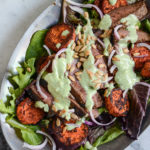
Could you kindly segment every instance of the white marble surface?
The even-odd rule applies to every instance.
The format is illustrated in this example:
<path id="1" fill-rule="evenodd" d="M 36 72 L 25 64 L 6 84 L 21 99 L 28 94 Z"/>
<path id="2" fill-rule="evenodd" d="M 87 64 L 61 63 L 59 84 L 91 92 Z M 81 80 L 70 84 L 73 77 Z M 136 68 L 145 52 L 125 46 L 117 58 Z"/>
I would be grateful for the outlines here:
<path id="1" fill-rule="evenodd" d="M 0 82 L 1 82 L 5 71 L 7 71 L 5 69 L 7 66 L 8 61 L 12 53 L 18 42 L 26 30 L 29 26 L 34 20 L 44 9 L 48 7 L 48 6 L 51 2 L 51 0 L 0 0 L 0 57 Z M 143 132 L 143 133 L 139 138 L 139 139 L 131 144 L 126 150 L 150 150 L 150 127 Z"/>

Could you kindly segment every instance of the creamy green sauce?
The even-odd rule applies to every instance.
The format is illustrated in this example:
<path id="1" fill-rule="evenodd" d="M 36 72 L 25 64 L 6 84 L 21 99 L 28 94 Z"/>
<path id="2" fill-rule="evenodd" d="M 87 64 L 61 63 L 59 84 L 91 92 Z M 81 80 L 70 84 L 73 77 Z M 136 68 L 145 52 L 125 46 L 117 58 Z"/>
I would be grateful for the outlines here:
<path id="1" fill-rule="evenodd" d="M 128 42 L 130 41 L 131 43 L 135 43 L 137 41 L 138 37 L 137 33 L 136 32 L 136 25 L 137 25 L 139 21 L 138 18 L 134 15 L 132 14 L 130 15 L 125 18 L 121 19 L 120 23 L 121 22 L 122 23 L 126 23 L 128 32 L 129 32 L 127 36 L 123 39 L 120 40 L 118 44 L 119 44 L 120 48 L 124 48 L 128 47 Z"/>
<path id="2" fill-rule="evenodd" d="M 79 120 L 74 124 L 66 124 L 66 127 L 68 131 L 70 131 L 81 126 L 85 121 L 85 118 L 84 117 Z"/>
<path id="3" fill-rule="evenodd" d="M 104 48 L 104 53 L 102 53 L 106 56 L 109 56 L 108 47 L 110 43 L 111 45 L 110 39 L 108 38 L 104 38 L 103 42 L 104 41 L 105 50 Z"/>
<path id="4" fill-rule="evenodd" d="M 95 41 L 94 40 L 90 40 L 90 42 L 86 45 L 88 50 L 90 50 L 90 54 L 87 60 L 84 62 L 83 67 L 84 69 L 82 75 L 81 73 L 81 78 L 80 83 L 82 87 L 83 87 L 86 92 L 87 96 L 86 94 L 86 103 L 85 105 L 86 107 L 89 111 L 92 110 L 94 103 L 92 97 L 96 92 L 97 90 L 95 87 L 95 83 L 93 83 L 89 76 L 90 75 L 86 72 L 89 71 L 93 73 L 93 74 L 97 72 L 98 70 L 96 66 L 95 68 L 94 62 L 95 64 L 95 60 L 91 50 L 91 45 L 95 43 Z M 84 32 L 83 30 L 85 37 L 86 40 L 88 36 L 88 35 L 93 36 L 95 36 L 92 30 L 92 27 L 89 19 L 87 19 L 87 23 L 84 28 Z M 97 79 L 94 75 L 93 77 L 93 80 Z"/>
<path id="5" fill-rule="evenodd" d="M 35 103 L 35 107 L 38 108 L 45 110 L 43 111 L 45 112 L 49 112 L 49 108 L 48 104 L 46 104 L 41 101 L 36 101 Z"/>
<path id="6" fill-rule="evenodd" d="M 84 147 L 88 150 L 97 150 L 97 147 L 93 147 L 93 145 L 91 145 L 89 141 L 87 141 L 84 146 L 86 146 Z"/>
<path id="7" fill-rule="evenodd" d="M 109 2 L 111 5 L 115 5 L 117 1 L 118 0 L 109 0 Z"/>
<path id="8" fill-rule="evenodd" d="M 135 15 L 131 14 L 130 15 L 120 20 L 122 21 L 119 22 L 124 23 L 127 25 L 127 29 L 129 33 L 128 34 L 124 39 L 120 39 L 120 41 L 118 43 L 120 51 L 120 54 L 115 56 L 116 57 L 120 60 L 118 61 L 113 61 L 113 63 L 117 66 L 118 70 L 115 76 L 115 80 L 116 82 L 122 90 L 125 90 L 132 89 L 132 88 L 135 84 L 135 83 L 139 81 L 139 79 L 136 75 L 134 71 L 134 62 L 130 56 L 126 54 L 124 54 L 122 49 L 128 47 L 128 43 L 131 42 L 133 44 L 137 41 L 138 37 L 137 33 L 136 32 L 136 26 L 139 21 L 137 17 Z"/>
<path id="9" fill-rule="evenodd" d="M 131 4 L 136 2 L 138 0 L 127 0 L 128 4 Z"/>
<path id="10" fill-rule="evenodd" d="M 118 70 L 115 76 L 115 80 L 121 89 L 124 90 L 132 89 L 133 85 L 135 85 L 135 83 L 139 81 L 139 79 L 136 75 L 133 69 L 134 67 L 134 62 L 129 55 L 125 54 L 120 54 L 122 55 L 118 55 L 114 56 L 116 57 L 120 60 L 118 61 L 113 61 L 113 63 L 117 66 Z"/>
<path id="11" fill-rule="evenodd" d="M 61 43 L 57 43 L 56 46 L 56 48 L 60 48 L 61 47 Z"/>
<path id="12" fill-rule="evenodd" d="M 48 85 L 48 89 L 49 91 L 57 101 L 54 102 L 54 104 L 56 108 L 56 110 L 65 110 L 66 112 L 63 117 L 65 117 L 68 121 L 70 118 L 69 108 L 70 106 L 70 101 L 68 97 L 69 97 L 71 88 L 70 85 L 71 81 L 68 79 L 66 71 L 67 64 L 71 64 L 73 60 L 73 57 L 74 51 L 71 50 L 71 47 L 73 43 L 73 40 L 69 45 L 66 51 L 66 58 L 58 58 L 58 56 L 55 60 L 54 68 L 52 73 L 49 73 L 43 78 L 47 81 Z"/>
<path id="13" fill-rule="evenodd" d="M 111 93 L 111 92 L 115 87 L 114 88 L 114 83 L 108 83 L 104 86 L 107 88 L 107 92 L 106 97 L 108 97 Z"/>
<path id="14" fill-rule="evenodd" d="M 107 30 L 111 27 L 112 23 L 112 19 L 111 19 L 110 15 L 106 14 L 106 16 L 105 14 L 100 22 L 99 27 L 101 30 Z"/>
<path id="15" fill-rule="evenodd" d="M 68 30 L 64 30 L 61 35 L 63 36 L 67 36 L 70 32 Z"/>

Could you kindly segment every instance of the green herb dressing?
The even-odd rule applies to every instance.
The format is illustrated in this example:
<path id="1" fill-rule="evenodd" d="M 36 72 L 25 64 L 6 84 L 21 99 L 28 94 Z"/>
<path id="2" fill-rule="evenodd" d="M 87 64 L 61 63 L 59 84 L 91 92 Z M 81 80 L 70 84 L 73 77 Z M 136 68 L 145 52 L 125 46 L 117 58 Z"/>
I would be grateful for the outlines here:
<path id="1" fill-rule="evenodd" d="M 124 48 L 128 47 L 128 42 L 130 41 L 131 43 L 135 43 L 137 41 L 138 37 L 137 33 L 136 32 L 136 25 L 137 25 L 139 21 L 137 17 L 135 15 L 131 14 L 125 18 L 121 19 L 120 23 L 121 22 L 122 23 L 126 23 L 128 32 L 129 32 L 127 36 L 123 39 L 120 40 L 119 43 L 118 42 L 120 48 Z"/>
<path id="2" fill-rule="evenodd" d="M 111 5 L 115 5 L 117 1 L 118 0 L 109 0 L 109 2 Z"/>
<path id="3" fill-rule="evenodd" d="M 106 16 L 105 14 L 100 22 L 99 27 L 101 30 L 107 30 L 111 27 L 112 23 L 112 19 L 111 19 L 110 15 L 106 14 Z"/>
<path id="4" fill-rule="evenodd" d="M 66 128 L 69 132 L 70 131 L 81 126 L 83 122 L 84 124 L 85 120 L 85 117 L 84 117 L 79 120 L 74 124 L 66 124 Z"/>
<path id="5" fill-rule="evenodd" d="M 140 80 L 138 79 L 140 78 L 138 78 L 133 70 L 134 66 L 134 62 L 130 57 L 129 55 L 125 54 L 120 54 L 122 55 L 118 55 L 114 56 L 116 57 L 120 60 L 118 61 L 113 61 L 113 63 L 117 66 L 118 70 L 115 76 L 115 80 L 118 84 L 121 89 L 124 90 L 132 89 L 133 85 Z"/>
<path id="6" fill-rule="evenodd" d="M 113 61 L 113 63 L 117 66 L 118 70 L 115 76 L 115 80 L 121 89 L 124 90 L 132 89 L 132 88 L 135 84 L 135 83 L 139 81 L 139 79 L 136 75 L 134 71 L 134 62 L 130 56 L 126 54 L 124 54 L 122 49 L 128 47 L 128 43 L 129 41 L 133 44 L 137 41 L 138 37 L 137 33 L 136 32 L 136 26 L 139 21 L 135 15 L 132 14 L 128 16 L 120 20 L 122 21 L 119 22 L 124 23 L 127 25 L 127 29 L 129 33 L 124 39 L 120 39 L 120 41 L 118 43 L 120 51 L 120 54 L 115 56 L 116 57 L 120 60 L 118 61 Z"/>
<path id="7" fill-rule="evenodd" d="M 74 52 L 75 51 L 71 50 L 71 47 L 74 41 L 71 41 L 71 42 L 68 47 L 66 51 L 66 58 L 60 58 L 56 57 L 55 62 L 52 73 L 49 73 L 43 78 L 47 81 L 48 85 L 48 89 L 51 94 L 52 94 L 55 99 L 57 99 L 57 103 L 55 100 L 54 104 L 56 108 L 56 110 L 65 110 L 66 113 L 62 116 L 68 120 L 70 119 L 69 106 L 70 108 L 70 101 L 68 97 L 69 97 L 71 88 L 70 85 L 71 81 L 68 79 L 66 71 L 67 64 L 71 64 L 73 60 L 73 56 Z"/>
<path id="8" fill-rule="evenodd" d="M 63 36 L 67 36 L 70 32 L 68 30 L 64 30 L 61 35 Z"/>
<path id="9" fill-rule="evenodd" d="M 109 38 L 104 38 L 103 42 L 104 41 L 105 50 L 104 48 L 104 53 L 102 53 L 106 56 L 109 56 L 108 47 L 111 43 Z"/>
<path id="10" fill-rule="evenodd" d="M 48 104 L 46 104 L 41 101 L 36 101 L 35 103 L 35 107 L 40 108 L 44 110 L 44 112 L 49 112 L 49 108 Z"/>
<path id="11" fill-rule="evenodd" d="M 61 43 L 57 43 L 56 45 L 57 46 L 55 47 L 59 49 L 61 47 Z"/>
<path id="12" fill-rule="evenodd" d="M 91 45 L 95 43 L 95 41 L 94 40 L 90 40 L 89 44 L 86 45 L 87 49 L 90 50 L 90 54 L 87 60 L 84 62 L 83 67 L 84 69 L 82 75 L 81 73 L 81 78 L 80 83 L 82 87 L 83 87 L 86 92 L 87 96 L 86 94 L 86 103 L 85 105 L 86 107 L 89 111 L 92 110 L 94 103 L 92 97 L 96 92 L 97 90 L 95 87 L 95 85 L 90 78 L 87 72 L 87 70 L 93 72 L 91 73 L 96 73 L 98 70 L 96 66 L 94 65 L 95 61 L 94 57 L 91 50 Z M 88 35 L 93 36 L 95 36 L 92 30 L 92 27 L 89 19 L 87 19 L 87 23 L 84 27 L 83 26 L 84 30 L 85 39 L 87 39 Z M 93 80 L 97 78 L 94 75 Z"/>
<path id="13" fill-rule="evenodd" d="M 106 97 L 108 97 L 111 93 L 111 92 L 115 87 L 114 88 L 114 83 L 108 83 L 104 86 L 107 88 L 107 92 Z"/>
<path id="14" fill-rule="evenodd" d="M 128 4 L 131 4 L 136 2 L 138 0 L 127 0 Z"/>

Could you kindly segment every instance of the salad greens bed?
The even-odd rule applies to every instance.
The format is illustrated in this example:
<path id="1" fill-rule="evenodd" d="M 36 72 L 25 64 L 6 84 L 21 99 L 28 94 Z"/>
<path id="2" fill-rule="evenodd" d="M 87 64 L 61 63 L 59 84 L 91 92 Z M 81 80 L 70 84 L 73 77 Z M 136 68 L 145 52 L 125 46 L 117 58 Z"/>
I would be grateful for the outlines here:
<path id="1" fill-rule="evenodd" d="M 35 73 L 35 61 L 41 57 L 42 56 L 46 55 L 46 53 L 43 47 L 44 39 L 46 34 L 48 30 L 44 29 L 45 30 L 38 31 L 33 35 L 30 43 L 26 53 L 25 60 L 21 65 L 21 66 L 16 68 L 16 69 L 18 73 L 17 74 L 13 74 L 9 77 L 9 81 L 12 83 L 12 87 L 9 88 L 9 92 L 10 94 L 7 98 L 7 102 L 4 103 L 3 100 L 0 100 L 0 112 L 3 113 L 7 114 L 6 121 L 9 125 L 15 129 L 18 136 L 19 136 L 27 143 L 33 145 L 38 145 L 43 142 L 43 137 L 39 134 L 36 133 L 37 130 L 41 130 L 39 125 L 24 125 L 18 122 L 17 118 L 16 117 L 16 106 L 15 102 L 18 97 L 20 96 L 24 89 L 25 88 L 33 81 Z M 96 140 L 91 147 L 96 147 L 109 142 L 115 139 L 119 136 L 123 134 L 124 134 L 124 132 L 118 124 L 116 126 L 116 124 L 107 130 L 106 130 L 103 135 L 99 136 Z M 150 21 L 147 19 L 142 22 L 141 23 L 140 27 L 150 33 Z M 88 10 L 91 15 L 91 16 L 96 23 L 97 15 L 95 15 L 95 10 Z M 84 150 L 89 149 L 85 146 L 81 146 L 78 150 Z M 100 113 L 108 111 L 104 108 L 102 108 L 98 110 Z M 42 120 L 42 124 L 47 125 L 47 120 Z M 94 2 L 94 0 L 90 0 L 86 3 L 90 3 L 90 4 Z"/>

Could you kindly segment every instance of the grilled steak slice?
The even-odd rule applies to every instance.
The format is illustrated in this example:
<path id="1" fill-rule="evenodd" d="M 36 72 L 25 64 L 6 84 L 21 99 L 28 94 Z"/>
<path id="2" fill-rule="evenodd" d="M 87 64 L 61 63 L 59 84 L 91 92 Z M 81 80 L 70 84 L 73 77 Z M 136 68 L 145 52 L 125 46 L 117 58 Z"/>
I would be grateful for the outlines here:
<path id="1" fill-rule="evenodd" d="M 71 93 L 81 105 L 81 106 L 85 107 L 86 99 L 86 92 L 82 86 L 80 85 L 79 81 L 74 81 L 76 82 L 72 82 L 71 85 Z M 92 98 L 94 102 L 94 107 L 97 108 L 101 106 L 102 104 L 102 98 L 101 97 L 97 92 Z"/>
<path id="2" fill-rule="evenodd" d="M 138 41 L 138 43 L 141 42 L 146 42 L 150 41 L 150 34 L 140 30 L 137 31 L 138 37 L 137 43 Z M 128 35 L 128 31 L 124 29 L 120 29 L 118 32 L 120 36 L 120 38 L 124 38 Z"/>
<path id="3" fill-rule="evenodd" d="M 109 15 L 111 16 L 112 22 L 112 27 L 113 27 L 119 24 L 121 19 L 131 14 L 132 14 L 136 15 L 139 20 L 143 19 L 146 15 L 147 15 L 148 11 L 147 7 L 144 1 L 140 1 L 138 2 L 137 2 L 133 4 L 126 6 L 120 7 L 110 12 Z"/>
<path id="4" fill-rule="evenodd" d="M 47 64 L 50 60 L 52 61 L 53 60 L 55 56 L 55 54 L 54 54 L 50 56 L 44 56 L 37 60 L 36 65 L 36 69 L 37 73 L 41 73 L 40 72 Z M 51 62 L 49 66 L 46 71 L 49 73 L 53 72 L 52 71 L 52 62 Z"/>
<path id="5" fill-rule="evenodd" d="M 70 98 L 71 104 L 72 107 L 75 108 L 75 114 L 76 114 L 81 117 L 85 116 L 87 112 L 86 111 L 84 108 L 79 105 L 75 99 Z"/>
<path id="6" fill-rule="evenodd" d="M 42 100 L 46 105 L 47 103 L 50 108 L 52 104 L 52 102 L 54 99 L 52 95 L 48 92 L 47 91 L 46 89 L 41 86 L 40 85 L 42 92 L 48 97 L 46 98 L 44 97 L 38 92 L 35 84 L 30 84 L 29 89 L 28 87 L 27 92 L 30 98 L 34 100 Z"/>
<path id="7" fill-rule="evenodd" d="M 72 80 L 71 85 L 71 93 L 75 98 L 81 106 L 85 107 L 86 99 L 86 92 L 78 80 L 76 80 L 73 82 Z M 107 73 L 107 68 L 105 63 L 103 57 L 97 58 L 98 55 L 101 55 L 99 51 L 99 50 L 93 48 L 92 50 L 93 56 L 94 56 L 96 61 L 95 65 L 97 65 L 102 64 L 102 68 L 101 66 L 100 71 L 104 72 L 104 74 Z M 93 98 L 94 104 L 94 108 L 97 108 L 101 106 L 102 104 L 102 99 L 98 92 L 91 98 Z M 76 68 L 72 74 L 70 75 L 74 75 L 75 72 L 80 71 L 80 70 Z M 74 66 L 76 66 L 75 64 Z M 103 88 L 103 85 L 102 86 Z"/>

